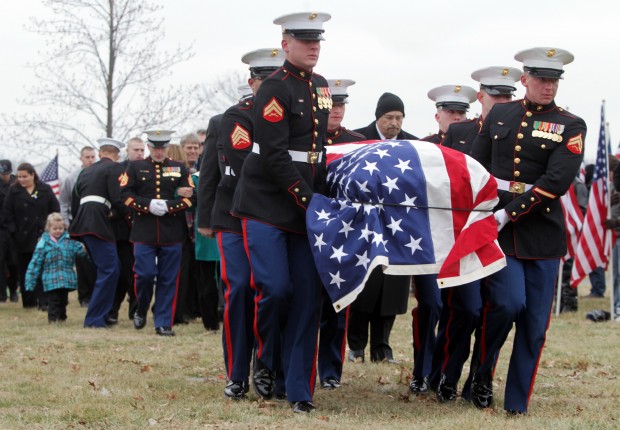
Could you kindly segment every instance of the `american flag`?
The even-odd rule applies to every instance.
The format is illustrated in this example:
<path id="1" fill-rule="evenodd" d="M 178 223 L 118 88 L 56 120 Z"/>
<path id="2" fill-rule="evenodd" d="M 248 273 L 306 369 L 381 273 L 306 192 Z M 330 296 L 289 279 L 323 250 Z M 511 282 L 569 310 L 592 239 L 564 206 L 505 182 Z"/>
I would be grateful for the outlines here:
<path id="1" fill-rule="evenodd" d="M 41 180 L 51 186 L 52 189 L 57 198 L 60 196 L 60 184 L 58 170 L 58 155 L 56 155 L 49 163 L 45 168 L 41 174 Z"/>
<path id="2" fill-rule="evenodd" d="M 471 158 L 457 151 L 428 142 L 410 141 L 384 141 L 379 143 L 329 146 L 328 151 L 339 154 L 328 158 L 328 180 L 331 198 L 315 194 L 306 214 L 308 234 L 314 258 L 318 271 L 336 310 L 340 310 L 355 300 L 374 268 L 383 264 L 385 273 L 399 275 L 438 273 L 438 284 L 440 288 L 460 285 L 491 274 L 505 266 L 505 258 L 497 242 L 497 226 L 491 210 L 498 203 L 496 182 L 481 165 Z"/>
<path id="3" fill-rule="evenodd" d="M 598 267 L 606 268 L 611 249 L 611 243 L 612 231 L 605 228 L 603 224 L 604 220 L 608 218 L 609 211 L 608 164 L 609 143 L 605 123 L 604 103 L 601 108 L 601 122 L 597 154 L 592 182 L 584 224 L 575 255 L 575 260 L 571 275 L 571 286 L 576 287 L 583 278 Z"/>
<path id="4" fill-rule="evenodd" d="M 561 201 L 563 209 L 566 226 L 567 242 L 567 254 L 562 260 L 562 262 L 574 257 L 575 251 L 578 247 L 581 230 L 583 225 L 584 217 L 578 201 L 574 183 L 570 187 L 566 194 L 561 197 Z"/>

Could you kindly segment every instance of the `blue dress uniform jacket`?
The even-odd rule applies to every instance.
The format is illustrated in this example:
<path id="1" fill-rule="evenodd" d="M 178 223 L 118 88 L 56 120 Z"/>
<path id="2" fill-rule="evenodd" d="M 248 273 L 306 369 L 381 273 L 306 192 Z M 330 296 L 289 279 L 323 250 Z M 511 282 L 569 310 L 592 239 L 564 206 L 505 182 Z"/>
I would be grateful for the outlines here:
<path id="1" fill-rule="evenodd" d="M 424 141 L 431 142 L 436 144 L 440 144 L 442 141 L 445 135 L 442 131 L 438 131 L 438 133 L 432 134 L 421 139 L 419 140 Z"/>
<path id="2" fill-rule="evenodd" d="M 354 130 L 354 131 L 363 135 L 369 140 L 382 140 L 378 133 L 375 120 L 366 127 L 359 128 Z M 407 132 L 401 129 L 400 133 L 397 135 L 396 140 L 418 140 L 418 137 Z"/>
<path id="3" fill-rule="evenodd" d="M 115 233 L 116 241 L 129 241 L 131 231 L 132 217 L 133 213 L 125 204 L 121 204 L 118 209 L 118 216 L 115 216 L 113 220 L 113 226 Z M 119 200 L 120 198 L 120 184 L 125 176 L 125 173 L 130 163 L 129 159 L 115 165 L 115 176 L 119 185 Z"/>
<path id="4" fill-rule="evenodd" d="M 138 160 L 130 163 L 122 182 L 121 196 L 124 204 L 134 210 L 134 216 L 130 239 L 132 242 L 153 245 L 167 245 L 183 242 L 187 233 L 187 228 L 184 211 L 194 205 L 195 197 L 189 198 L 180 198 L 175 193 L 179 187 L 193 187 L 188 168 L 180 162 L 174 161 L 167 158 L 161 162 L 156 162 L 149 157 L 143 160 Z M 149 205 L 153 199 L 160 199 L 165 200 L 169 211 L 162 216 L 155 216 L 149 212 Z"/>
<path id="5" fill-rule="evenodd" d="M 475 119 L 454 123 L 450 125 L 441 143 L 442 146 L 454 149 L 465 154 L 470 155 L 473 143 L 479 132 L 482 125 L 480 118 L 475 118 Z"/>
<path id="6" fill-rule="evenodd" d="M 220 134 L 221 123 L 223 114 L 214 115 L 209 121 L 203 151 L 197 191 L 198 198 L 197 203 L 197 219 L 196 223 L 198 228 L 212 228 L 212 215 L 215 202 L 215 197 L 218 183 L 225 172 L 225 165 L 218 152 L 217 146 Z"/>
<path id="7" fill-rule="evenodd" d="M 120 197 L 120 187 L 118 179 L 118 165 L 109 158 L 103 158 L 92 165 L 81 171 L 73 190 L 72 197 L 72 208 L 73 220 L 70 226 L 70 233 L 73 238 L 86 235 L 93 235 L 102 240 L 116 242 L 115 230 L 112 223 L 113 220 L 118 220 L 123 209 Z M 91 201 L 80 204 L 81 199 L 90 198 L 101 198 L 103 201 Z"/>
<path id="8" fill-rule="evenodd" d="M 537 105 L 524 99 L 494 106 L 486 118 L 472 149 L 472 155 L 496 178 L 510 182 L 515 192 L 498 190 L 500 201 L 495 210 L 505 209 L 511 221 L 499 233 L 499 242 L 504 253 L 520 258 L 532 259 L 543 258 L 562 258 L 566 253 L 566 239 L 564 218 L 559 197 L 567 191 L 575 176 L 583 159 L 583 144 L 586 134 L 586 124 L 582 119 L 557 106 L 554 102 L 544 106 Z M 523 188 L 531 185 L 530 189 L 523 193 Z"/>
<path id="9" fill-rule="evenodd" d="M 245 159 L 252 149 L 253 139 L 253 124 L 254 106 L 253 99 L 247 99 L 229 108 L 223 115 L 220 126 L 220 136 L 217 142 L 217 152 L 218 158 L 223 167 L 223 173 L 218 183 L 211 216 L 211 227 L 217 231 L 229 231 L 241 234 L 242 230 L 240 220 L 230 214 L 233 203 L 233 198 Z"/>
<path id="10" fill-rule="evenodd" d="M 367 140 L 364 135 L 355 131 L 349 130 L 344 127 L 339 127 L 333 131 L 327 131 L 325 139 L 325 143 L 328 145 L 346 143 L 362 141 Z"/>
<path id="11" fill-rule="evenodd" d="M 315 155 L 323 152 L 323 143 L 331 102 L 327 81 L 320 75 L 309 73 L 285 61 L 284 65 L 263 82 L 255 98 L 254 141 L 260 149 L 260 154 L 250 153 L 245 160 L 233 204 L 233 215 L 258 220 L 293 232 L 306 233 L 305 213 L 314 192 L 322 192 L 325 186 L 325 157 Z M 290 150 L 298 154 L 305 153 L 311 162 L 293 162 Z M 263 128 L 262 123 L 270 124 Z"/>

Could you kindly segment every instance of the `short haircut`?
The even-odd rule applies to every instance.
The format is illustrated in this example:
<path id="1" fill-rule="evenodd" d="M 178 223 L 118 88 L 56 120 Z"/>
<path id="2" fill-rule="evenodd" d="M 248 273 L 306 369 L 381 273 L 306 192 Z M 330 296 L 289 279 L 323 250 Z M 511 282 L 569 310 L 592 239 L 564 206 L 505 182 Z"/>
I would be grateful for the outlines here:
<path id="1" fill-rule="evenodd" d="M 190 143 L 195 143 L 196 145 L 200 145 L 200 140 L 197 134 L 195 133 L 189 133 L 185 135 L 183 135 L 180 139 L 180 146 L 183 147 L 187 144 Z"/>
<path id="2" fill-rule="evenodd" d="M 90 151 L 95 151 L 95 148 L 94 148 L 90 146 L 85 146 L 81 148 L 80 152 L 80 156 L 83 156 L 85 152 Z"/>

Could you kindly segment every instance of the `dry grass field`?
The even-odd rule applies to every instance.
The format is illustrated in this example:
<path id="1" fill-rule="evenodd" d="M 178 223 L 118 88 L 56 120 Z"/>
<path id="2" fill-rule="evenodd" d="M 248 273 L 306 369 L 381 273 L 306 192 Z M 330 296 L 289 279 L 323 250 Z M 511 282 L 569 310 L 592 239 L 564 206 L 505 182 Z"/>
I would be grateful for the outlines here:
<path id="1" fill-rule="evenodd" d="M 143 331 L 136 331 L 126 317 L 113 329 L 82 329 L 84 310 L 78 306 L 76 295 L 71 293 L 67 323 L 60 325 L 48 325 L 46 314 L 35 310 L 25 310 L 13 303 L 0 303 L 0 429 L 256 429 L 477 429 L 619 429 L 620 422 L 620 322 L 593 323 L 585 319 L 585 313 L 592 309 L 608 309 L 608 299 L 580 299 L 580 312 L 553 318 L 528 417 L 506 417 L 502 408 L 504 383 L 509 347 L 502 352 L 495 380 L 496 410 L 479 411 L 462 401 L 447 405 L 437 403 L 432 396 L 421 398 L 409 396 L 407 386 L 412 365 L 409 315 L 398 316 L 392 338 L 395 357 L 403 362 L 399 365 L 346 362 L 341 390 L 327 391 L 317 388 L 315 395 L 316 413 L 300 416 L 291 413 L 288 403 L 259 401 L 251 390 L 246 401 L 232 402 L 223 397 L 224 376 L 220 333 L 207 335 L 199 321 L 176 327 L 177 337 L 163 338 L 156 336 L 150 325 Z M 124 306 L 121 315 L 127 315 Z"/>

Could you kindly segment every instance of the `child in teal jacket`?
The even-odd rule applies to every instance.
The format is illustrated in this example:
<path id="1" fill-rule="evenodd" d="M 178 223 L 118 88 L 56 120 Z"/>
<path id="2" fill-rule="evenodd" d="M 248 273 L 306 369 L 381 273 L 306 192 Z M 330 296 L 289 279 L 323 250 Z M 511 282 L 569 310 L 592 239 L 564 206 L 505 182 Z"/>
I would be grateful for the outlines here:
<path id="1" fill-rule="evenodd" d="M 77 288 L 77 278 L 74 267 L 76 257 L 85 255 L 86 253 L 82 244 L 71 239 L 65 230 L 65 224 L 61 213 L 53 213 L 48 216 L 45 230 L 38 242 L 26 273 L 25 286 L 26 291 L 33 291 L 38 280 L 41 279 L 44 292 L 48 299 L 48 321 L 52 323 L 67 320 L 66 307 L 68 303 L 68 293 Z"/>

